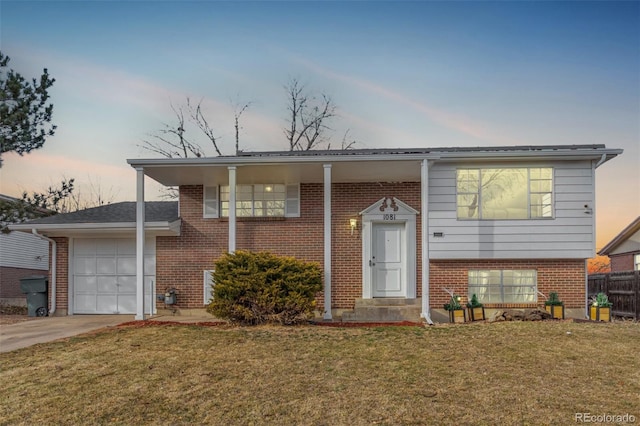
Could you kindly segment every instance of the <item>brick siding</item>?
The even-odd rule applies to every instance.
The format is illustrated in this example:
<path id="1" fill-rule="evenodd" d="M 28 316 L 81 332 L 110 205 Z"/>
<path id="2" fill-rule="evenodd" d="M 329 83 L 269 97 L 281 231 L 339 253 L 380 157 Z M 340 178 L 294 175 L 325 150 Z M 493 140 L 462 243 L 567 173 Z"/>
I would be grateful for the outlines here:
<path id="1" fill-rule="evenodd" d="M 468 287 L 468 271 L 472 269 L 535 269 L 537 273 L 538 290 L 547 296 L 552 291 L 558 292 L 560 298 L 564 303 L 566 308 L 583 308 L 585 301 L 585 261 L 580 259 L 563 259 L 537 260 L 439 260 L 430 262 L 430 306 L 436 308 L 440 308 L 448 301 L 449 296 L 442 288 L 452 289 L 456 293 L 466 298 Z M 527 304 L 510 305 L 506 304 L 488 305 L 486 307 L 527 307 Z M 543 301 L 541 295 L 538 300 Z"/>
<path id="2" fill-rule="evenodd" d="M 65 237 L 56 237 L 51 238 L 57 242 L 57 254 L 56 275 L 57 279 L 56 284 L 56 314 L 66 314 L 68 307 L 68 296 L 69 282 L 68 278 L 69 252 L 69 239 Z M 52 277 L 51 270 L 49 273 L 49 295 L 51 291 Z M 50 250 L 50 256 L 51 258 L 53 250 Z M 50 265 L 52 264 L 50 259 Z"/>
<path id="3" fill-rule="evenodd" d="M 610 260 L 611 264 L 611 272 L 634 271 L 634 254 L 638 253 L 625 253 L 623 254 L 609 255 Z"/>
<path id="4" fill-rule="evenodd" d="M 203 187 L 198 185 L 180 187 L 180 213 L 182 221 L 180 237 L 156 237 L 156 285 L 158 294 L 169 288 L 176 288 L 178 295 L 177 307 L 185 309 L 203 309 L 203 270 L 213 269 L 214 262 L 228 250 L 228 218 L 203 218 L 202 201 Z M 352 309 L 356 299 L 362 297 L 362 222 L 358 213 L 383 197 L 396 197 L 415 209 L 420 209 L 420 182 L 403 183 L 333 183 L 332 191 L 332 309 Z M 300 204 L 301 216 L 297 218 L 237 218 L 236 248 L 240 250 L 266 251 L 316 262 L 323 268 L 323 183 L 308 183 L 300 185 Z M 536 269 L 538 278 L 538 290 L 548 295 L 549 291 L 557 291 L 568 308 L 584 306 L 584 284 L 585 280 L 584 259 L 564 260 L 432 260 L 430 270 L 430 303 L 432 308 L 441 308 L 449 297 L 441 288 L 453 288 L 457 293 L 467 296 L 468 269 Z M 69 284 L 68 270 L 69 238 L 54 238 L 57 242 L 57 308 L 63 312 L 67 310 Z M 419 298 L 422 292 L 421 271 L 421 218 L 418 214 L 416 234 L 417 283 L 416 289 Z M 352 235 L 349 223 L 353 217 L 359 222 L 357 228 Z M 318 310 L 324 311 L 322 292 L 317 298 Z M 157 308 L 164 308 L 160 301 Z"/>

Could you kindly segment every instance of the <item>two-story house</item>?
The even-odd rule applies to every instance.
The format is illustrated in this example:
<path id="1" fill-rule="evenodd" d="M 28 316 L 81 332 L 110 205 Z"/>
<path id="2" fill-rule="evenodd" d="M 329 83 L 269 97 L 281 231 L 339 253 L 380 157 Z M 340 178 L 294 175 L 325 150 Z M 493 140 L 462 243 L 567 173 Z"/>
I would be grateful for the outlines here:
<path id="1" fill-rule="evenodd" d="M 175 287 L 179 312 L 202 309 L 210 296 L 210 273 L 214 263 L 223 253 L 238 250 L 269 251 L 320 263 L 324 273 L 324 290 L 318 297 L 318 315 L 325 319 L 362 319 L 359 310 L 379 310 L 382 319 L 397 306 L 415 306 L 415 315 L 429 322 L 445 319 L 441 306 L 448 300 L 447 288 L 468 298 L 475 293 L 488 309 L 537 307 L 551 291 L 557 291 L 565 304 L 568 316 L 584 317 L 586 305 L 586 259 L 595 256 L 595 174 L 598 167 L 623 152 L 600 145 L 433 148 L 289 152 L 255 152 L 211 158 L 179 159 L 133 159 L 127 161 L 137 172 L 137 202 L 117 204 L 15 225 L 14 229 L 39 232 L 57 242 L 56 304 L 67 313 L 134 313 L 139 320 L 163 306 L 154 295 Z M 145 203 L 145 176 L 167 186 L 179 186 L 179 203 Z"/>

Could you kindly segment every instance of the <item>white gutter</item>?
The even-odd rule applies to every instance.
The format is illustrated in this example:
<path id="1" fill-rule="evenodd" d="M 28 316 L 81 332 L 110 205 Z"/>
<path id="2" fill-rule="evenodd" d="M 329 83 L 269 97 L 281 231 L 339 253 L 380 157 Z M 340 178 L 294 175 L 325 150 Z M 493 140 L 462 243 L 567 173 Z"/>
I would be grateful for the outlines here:
<path id="1" fill-rule="evenodd" d="M 56 241 L 38 233 L 36 229 L 32 227 L 32 234 L 36 236 L 41 239 L 48 241 L 52 244 L 52 249 L 51 276 L 51 303 L 50 301 L 51 308 L 49 312 L 49 316 L 51 316 L 55 313 L 56 309 L 56 292 L 57 254 L 57 245 Z"/>
<path id="2" fill-rule="evenodd" d="M 595 169 L 596 169 L 601 165 L 607 160 L 607 155 L 603 153 L 597 164 L 596 162 Z"/>
<path id="3" fill-rule="evenodd" d="M 441 161 L 466 159 L 470 160 L 479 159 L 529 159 L 533 158 L 548 159 L 563 159 L 567 158 L 588 160 L 605 156 L 605 162 L 607 156 L 614 157 L 623 153 L 622 149 L 596 148 L 594 149 L 561 149 L 545 150 L 467 151 L 441 151 L 435 150 L 428 153 L 410 153 L 337 155 L 297 156 L 254 156 L 206 157 L 182 159 L 170 159 L 166 158 L 152 159 L 127 159 L 127 163 L 135 168 L 140 167 L 148 168 L 172 166 L 237 166 L 258 164 L 263 165 L 279 165 L 291 163 L 329 163 L 340 162 L 385 161 L 392 160 L 401 161 L 430 160 L 437 159 Z"/>

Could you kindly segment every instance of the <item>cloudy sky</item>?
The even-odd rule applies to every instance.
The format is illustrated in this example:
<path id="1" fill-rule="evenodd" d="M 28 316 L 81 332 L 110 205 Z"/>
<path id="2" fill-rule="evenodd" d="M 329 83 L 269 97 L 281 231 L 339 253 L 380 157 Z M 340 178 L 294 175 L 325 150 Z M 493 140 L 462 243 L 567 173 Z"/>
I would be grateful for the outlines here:
<path id="1" fill-rule="evenodd" d="M 138 146 L 153 132 L 174 121 L 170 104 L 181 105 L 187 96 L 202 103 L 206 116 L 219 138 L 224 153 L 232 154 L 234 139 L 233 118 L 234 104 L 252 103 L 242 117 L 241 148 L 245 150 L 271 150 L 288 148 L 281 128 L 286 124 L 286 96 L 283 86 L 292 78 L 298 78 L 311 91 L 329 94 L 338 107 L 339 117 L 333 124 L 333 143 L 338 145 L 347 129 L 359 148 L 574 144 L 603 144 L 626 152 L 597 170 L 598 248 L 607 242 L 640 212 L 640 2 L 502 2 L 288 2 L 24 1 L 0 1 L 0 49 L 11 58 L 11 67 L 29 77 L 39 76 L 45 66 L 56 81 L 51 92 L 57 133 L 42 149 L 22 157 L 6 153 L 0 173 L 0 192 L 17 196 L 24 190 L 41 190 L 65 177 L 74 177 L 82 192 L 98 185 L 116 201 L 135 198 L 135 176 L 125 159 L 155 156 Z M 149 199 L 158 198 L 157 187 L 146 190 Z M 188 129 L 187 135 L 198 140 L 195 129 Z M 207 153 L 214 153 L 201 138 Z"/>

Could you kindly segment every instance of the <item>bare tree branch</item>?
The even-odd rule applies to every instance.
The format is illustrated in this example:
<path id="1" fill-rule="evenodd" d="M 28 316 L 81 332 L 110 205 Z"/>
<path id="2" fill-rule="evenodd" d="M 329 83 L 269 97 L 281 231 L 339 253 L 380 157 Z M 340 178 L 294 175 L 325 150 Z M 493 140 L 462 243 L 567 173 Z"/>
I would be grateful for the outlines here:
<path id="1" fill-rule="evenodd" d="M 202 111 L 201 105 L 202 103 L 202 98 L 197 105 L 193 105 L 188 97 L 186 99 L 187 108 L 190 114 L 192 122 L 196 124 L 198 127 L 206 136 L 211 142 L 217 154 L 220 156 L 222 155 L 221 151 L 218 146 L 218 141 L 215 135 L 213 130 L 206 119 Z M 196 155 L 199 157 L 202 155 Z"/>
<path id="2" fill-rule="evenodd" d="M 239 124 L 239 120 L 242 114 L 248 109 L 252 102 L 248 102 L 243 105 L 236 102 L 234 105 L 234 117 L 235 139 L 235 149 L 236 155 L 240 152 L 239 145 L 239 132 L 241 128 Z"/>
<path id="3" fill-rule="evenodd" d="M 284 133 L 287 139 L 290 151 L 299 150 L 309 150 L 318 148 L 327 139 L 325 135 L 328 130 L 331 130 L 327 123 L 331 118 L 336 116 L 336 107 L 330 97 L 321 93 L 321 99 L 307 94 L 305 88 L 297 78 L 292 78 L 285 87 L 289 103 L 287 108 L 289 117 L 289 122 L 288 127 L 284 129 Z"/>

